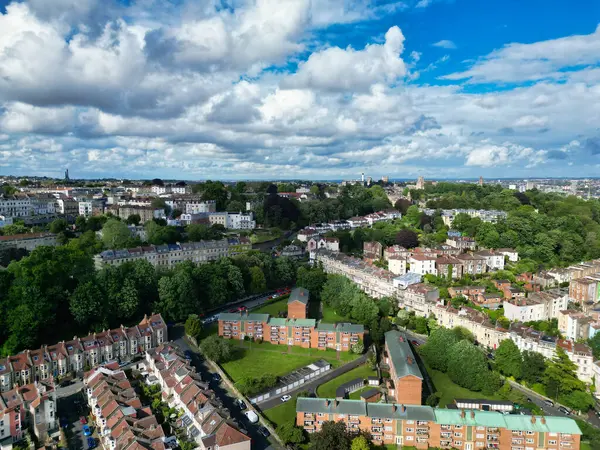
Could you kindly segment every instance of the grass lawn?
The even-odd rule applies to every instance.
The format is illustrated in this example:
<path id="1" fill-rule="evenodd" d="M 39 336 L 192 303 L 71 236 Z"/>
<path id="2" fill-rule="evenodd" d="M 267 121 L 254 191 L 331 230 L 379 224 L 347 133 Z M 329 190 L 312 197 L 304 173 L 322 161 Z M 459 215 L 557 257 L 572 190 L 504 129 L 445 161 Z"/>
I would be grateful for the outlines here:
<path id="1" fill-rule="evenodd" d="M 318 387 L 317 392 L 317 396 L 324 398 L 335 398 L 336 389 L 342 384 L 357 378 L 366 378 L 369 376 L 376 376 L 376 371 L 371 369 L 368 365 L 362 365 L 325 383 Z"/>
<path id="2" fill-rule="evenodd" d="M 485 395 L 480 392 L 474 392 L 459 386 L 450 380 L 449 376 L 439 371 L 432 370 L 428 368 L 427 370 L 431 378 L 437 392 L 440 392 L 442 395 L 440 399 L 439 406 L 444 407 L 449 404 L 452 403 L 455 398 L 484 398 L 492 400 L 502 400 L 501 396 L 493 395 Z"/>
<path id="3" fill-rule="evenodd" d="M 322 322 L 326 323 L 347 322 L 354 322 L 349 318 L 338 315 L 332 308 L 324 303 L 322 303 Z"/>
<path id="4" fill-rule="evenodd" d="M 291 422 L 295 423 L 296 413 L 296 403 L 297 397 L 293 395 L 293 398 L 287 402 L 281 404 L 275 407 L 270 409 L 263 412 L 267 419 L 275 425 L 276 427 L 284 423 Z"/>
<path id="5" fill-rule="evenodd" d="M 586 442 L 581 442 L 580 445 L 580 450 L 591 450 L 591 446 L 590 443 Z"/>
<path id="6" fill-rule="evenodd" d="M 256 309 L 251 310 L 252 313 L 269 314 L 273 317 L 278 317 L 278 313 L 284 311 L 282 312 L 287 312 L 287 307 L 288 295 L 283 298 L 270 303 L 265 304 Z"/>
<path id="7" fill-rule="evenodd" d="M 255 230 L 249 237 L 252 244 L 256 244 L 276 239 L 282 236 L 281 230 L 274 228 L 273 229 Z"/>

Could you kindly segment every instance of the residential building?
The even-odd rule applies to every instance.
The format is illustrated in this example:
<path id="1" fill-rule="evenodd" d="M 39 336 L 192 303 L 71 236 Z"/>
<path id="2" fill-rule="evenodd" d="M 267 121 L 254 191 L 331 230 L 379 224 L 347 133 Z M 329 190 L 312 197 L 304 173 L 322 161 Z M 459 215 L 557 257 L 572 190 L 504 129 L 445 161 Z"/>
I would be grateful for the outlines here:
<path id="1" fill-rule="evenodd" d="M 139 247 L 131 249 L 115 250 L 108 250 L 94 256 L 94 261 L 97 268 L 101 268 L 107 265 L 116 266 L 129 261 L 146 260 L 156 267 L 172 268 L 180 262 L 189 261 L 199 264 L 217 260 L 223 257 L 234 256 L 251 250 L 251 242 L 246 238 L 231 238 L 215 241 L 205 241 L 163 245 Z"/>
<path id="2" fill-rule="evenodd" d="M 457 258 L 450 256 L 440 256 L 435 261 L 435 265 L 437 273 L 437 276 L 445 278 L 456 279 L 460 279 L 463 275 L 463 264 L 461 260 Z"/>
<path id="3" fill-rule="evenodd" d="M 532 293 L 529 297 L 519 296 L 512 296 L 508 299 L 504 301 L 504 314 L 509 320 L 525 322 L 537 320 L 548 320 L 560 317 L 560 313 L 568 307 L 569 297 L 566 290 L 562 289 L 555 289 L 550 291 Z"/>
<path id="4" fill-rule="evenodd" d="M 352 279 L 361 289 L 369 295 L 375 298 L 387 297 L 392 297 L 396 295 L 397 291 L 393 281 L 395 277 L 393 273 L 387 270 L 378 268 L 365 262 L 360 259 L 351 257 L 341 253 L 337 253 L 325 250 L 318 250 L 315 254 L 315 260 L 323 265 L 323 268 L 326 273 L 340 274 Z"/>
<path id="5" fill-rule="evenodd" d="M 457 256 L 457 259 L 461 260 L 463 265 L 463 273 L 473 275 L 480 275 L 486 272 L 487 268 L 486 259 L 482 257 L 473 254 L 465 253 Z"/>
<path id="6" fill-rule="evenodd" d="M 252 212 L 246 213 L 213 212 L 208 214 L 210 225 L 221 225 L 228 229 L 239 229 L 252 230 L 257 226 Z"/>
<path id="7" fill-rule="evenodd" d="M 445 209 L 441 211 L 442 219 L 445 225 L 452 226 L 454 219 L 458 214 L 465 214 L 472 218 L 478 218 L 485 222 L 497 223 L 500 220 L 506 219 L 508 215 L 505 211 L 491 210 L 460 209 Z M 430 216 L 435 214 L 436 210 L 429 208 L 421 208 L 422 212 Z"/>
<path id="8" fill-rule="evenodd" d="M 62 196 L 56 199 L 56 209 L 58 213 L 67 216 L 75 217 L 75 216 L 79 215 L 79 205 L 78 201 L 74 199 L 69 197 L 64 197 Z"/>
<path id="9" fill-rule="evenodd" d="M 446 244 L 461 250 L 475 250 L 476 246 L 476 242 L 475 242 L 474 238 L 458 236 L 449 236 L 446 241 Z"/>
<path id="10" fill-rule="evenodd" d="M 420 275 L 433 274 L 438 274 L 435 266 L 436 262 L 436 256 L 428 256 L 420 254 L 414 254 L 408 258 L 409 267 L 409 271 Z"/>
<path id="11" fill-rule="evenodd" d="M 24 385 L 41 381 L 50 380 L 54 377 L 64 376 L 68 374 L 81 374 L 85 365 L 93 367 L 112 361 L 128 361 L 138 355 L 167 341 L 167 326 L 159 313 L 145 318 L 137 325 L 129 328 L 123 327 L 92 334 L 82 338 L 75 337 L 73 340 L 43 347 L 37 350 L 26 350 L 15 355 L 0 359 L 0 391 L 4 392 L 9 390 L 16 384 Z"/>
<path id="12" fill-rule="evenodd" d="M 579 312 L 574 312 L 566 316 L 566 326 L 563 334 L 569 339 L 574 341 L 583 340 L 587 340 L 589 337 L 590 325 L 594 322 L 593 318 L 587 316 L 583 313 Z"/>
<path id="13" fill-rule="evenodd" d="M 344 422 L 349 430 L 366 433 L 375 445 L 388 445 L 409 446 L 419 449 L 435 448 L 465 450 L 474 450 L 480 448 L 504 450 L 526 449 L 547 450 L 563 449 L 579 450 L 582 431 L 572 418 L 555 416 L 507 415 L 497 411 L 434 408 L 427 406 L 392 403 L 372 403 L 359 400 L 346 400 L 300 397 L 297 402 L 296 411 L 296 425 L 303 428 L 309 433 L 320 431 L 325 421 Z"/>
<path id="14" fill-rule="evenodd" d="M 181 200 L 185 206 L 184 207 L 185 213 L 190 214 L 212 213 L 216 212 L 216 201 L 210 200 L 205 201 L 198 198 L 189 197 Z"/>
<path id="15" fill-rule="evenodd" d="M 452 328 L 459 326 L 466 328 L 474 335 L 476 342 L 485 347 L 495 349 L 501 341 L 508 338 L 508 333 L 492 323 L 486 314 L 473 308 L 463 307 L 460 309 L 456 309 L 449 305 L 437 304 L 433 311 L 439 325 L 448 328 Z"/>
<path id="16" fill-rule="evenodd" d="M 381 243 L 376 241 L 369 242 L 363 242 L 363 259 L 366 261 L 371 263 L 382 258 L 383 252 L 383 247 Z"/>
<path id="17" fill-rule="evenodd" d="M 288 318 L 293 319 L 306 319 L 308 316 L 309 290 L 300 287 L 292 290 L 288 299 L 287 305 L 288 309 Z"/>
<path id="18" fill-rule="evenodd" d="M 500 270 L 504 270 L 504 255 L 498 252 L 491 250 L 481 250 L 473 254 L 475 255 L 484 258 L 487 268 L 491 271 Z"/>
<path id="19" fill-rule="evenodd" d="M 407 338 L 404 334 L 396 330 L 392 330 L 385 334 L 385 348 L 383 356 L 383 365 L 390 371 L 390 386 L 388 386 L 388 392 L 394 398 L 396 402 L 407 405 L 422 405 L 422 387 L 423 377 Z"/>
<path id="20" fill-rule="evenodd" d="M 296 258 L 301 258 L 303 257 L 305 253 L 302 247 L 301 246 L 297 246 L 293 244 L 291 244 L 282 248 L 281 253 L 280 255 L 285 257 Z"/>
<path id="21" fill-rule="evenodd" d="M 398 245 L 393 245 L 385 249 L 383 254 L 384 260 L 389 260 L 391 257 L 408 259 L 408 257 L 412 255 L 411 251 L 405 248 Z"/>
<path id="22" fill-rule="evenodd" d="M 316 348 L 323 351 L 329 348 L 341 351 L 350 351 L 353 344 L 364 339 L 364 326 L 345 323 L 331 324 L 319 323 L 314 319 L 274 318 L 267 314 L 229 313 L 220 313 L 219 318 L 219 335 L 225 338 L 242 340 L 247 336 L 252 339 L 262 340 L 273 344 L 299 346 L 305 348 Z"/>
<path id="23" fill-rule="evenodd" d="M 509 248 L 501 248 L 496 250 L 497 253 L 501 254 L 506 257 L 507 257 L 510 262 L 517 262 L 519 259 L 519 255 L 517 251 L 513 249 Z"/>
<path id="24" fill-rule="evenodd" d="M 308 252 L 314 252 L 314 251 L 323 249 L 328 250 L 334 252 L 340 252 L 339 245 L 339 239 L 337 238 L 325 237 L 325 238 L 318 236 L 319 237 L 314 237 L 308 240 L 307 247 Z"/>
<path id="25" fill-rule="evenodd" d="M 26 234 L 0 236 L 0 248 L 11 248 L 24 249 L 32 252 L 35 248 L 43 246 L 58 246 L 57 235 L 50 233 L 28 233 Z"/>
<path id="26" fill-rule="evenodd" d="M 25 217 L 33 215 L 33 209 L 30 196 L 22 194 L 10 195 L 2 195 L 0 197 L 0 215 L 16 218 Z"/>
<path id="27" fill-rule="evenodd" d="M 388 270 L 395 275 L 404 275 L 407 271 L 407 263 L 404 257 L 394 255 L 390 255 L 388 259 Z"/>
<path id="28" fill-rule="evenodd" d="M 485 308 L 492 309 L 498 309 L 502 304 L 503 295 L 498 293 L 480 293 L 473 299 L 474 303 L 475 303 Z"/>
<path id="29" fill-rule="evenodd" d="M 448 290 L 450 297 L 453 298 L 460 296 L 462 296 L 474 302 L 478 295 L 485 293 L 485 287 L 481 286 L 456 286 L 454 287 L 449 287 Z"/>
<path id="30" fill-rule="evenodd" d="M 146 352 L 145 366 L 149 376 L 148 380 L 160 384 L 163 398 L 170 407 L 176 408 L 184 413 L 177 421 L 189 439 L 193 441 L 202 449 L 251 450 L 251 440 L 232 422 L 228 420 L 229 412 L 223 408 L 213 391 L 209 389 L 208 383 L 204 382 L 189 361 L 185 360 L 178 349 L 170 345 L 165 344 Z"/>
<path id="31" fill-rule="evenodd" d="M 569 282 L 569 297 L 575 302 L 582 304 L 590 302 L 595 303 L 600 300 L 600 291 L 599 286 L 600 278 L 600 274 L 594 274 L 586 277 L 574 279 Z"/>
<path id="32" fill-rule="evenodd" d="M 124 371 L 120 369 L 117 363 L 112 363 L 102 367 L 96 368 L 87 373 L 84 379 L 85 393 L 91 412 L 102 448 L 113 450 L 140 449 L 148 448 L 154 450 L 166 450 L 165 435 L 163 429 L 149 407 L 143 407 L 141 402 Z"/>
<path id="33" fill-rule="evenodd" d="M 320 234 L 315 228 L 310 227 L 306 227 L 298 232 L 297 235 L 297 239 L 302 242 L 307 242 L 312 238 L 319 238 Z"/>
<path id="34" fill-rule="evenodd" d="M 18 386 L 0 393 L 0 449 L 11 449 L 13 445 L 25 438 L 24 431 L 29 428 L 40 442 L 44 442 L 50 437 L 59 437 L 59 426 L 57 412 L 56 392 L 53 379 Z"/>
<path id="35" fill-rule="evenodd" d="M 154 219 L 165 218 L 165 209 L 155 208 L 151 206 L 140 206 L 128 205 L 126 206 L 118 206 L 118 216 L 123 220 L 127 220 L 129 216 L 134 215 L 139 215 L 141 223 L 145 223 L 153 220 Z"/>
<path id="36" fill-rule="evenodd" d="M 399 307 L 414 311 L 417 316 L 421 316 L 428 317 L 435 307 L 436 304 L 439 299 L 439 290 L 435 286 L 421 283 L 408 285 L 405 290 L 401 291 L 398 297 L 399 299 Z"/>
<path id="37" fill-rule="evenodd" d="M 4 216 L 0 215 L 0 228 L 4 228 L 6 226 L 13 225 L 13 219 L 12 217 Z"/>

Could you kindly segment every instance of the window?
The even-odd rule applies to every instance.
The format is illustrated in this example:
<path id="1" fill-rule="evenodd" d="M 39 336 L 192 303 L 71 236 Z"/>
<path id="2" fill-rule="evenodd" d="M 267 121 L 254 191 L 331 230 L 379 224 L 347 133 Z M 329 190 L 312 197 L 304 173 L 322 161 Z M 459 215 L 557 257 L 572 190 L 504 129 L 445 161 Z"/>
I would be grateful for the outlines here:
<path id="1" fill-rule="evenodd" d="M 405 439 L 405 441 L 410 441 L 414 440 L 414 437 L 412 436 L 406 436 Z"/>
<path id="2" fill-rule="evenodd" d="M 404 430 L 408 433 L 412 433 L 414 432 L 414 428 L 406 428 L 406 430 Z"/>

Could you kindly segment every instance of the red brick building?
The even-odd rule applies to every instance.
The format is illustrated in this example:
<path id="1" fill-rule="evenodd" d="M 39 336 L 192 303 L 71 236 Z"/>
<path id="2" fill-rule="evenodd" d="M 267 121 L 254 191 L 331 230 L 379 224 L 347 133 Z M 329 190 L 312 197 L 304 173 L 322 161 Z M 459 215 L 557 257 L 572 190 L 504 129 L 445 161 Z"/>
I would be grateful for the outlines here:
<path id="1" fill-rule="evenodd" d="M 292 290 L 287 303 L 288 309 L 288 318 L 299 319 L 305 319 L 308 317 L 308 313 L 309 291 L 303 288 L 296 288 Z"/>
<path id="2" fill-rule="evenodd" d="M 422 387 L 423 377 L 409 343 L 405 335 L 399 331 L 393 330 L 385 333 L 385 341 L 384 364 L 389 367 L 391 381 L 390 392 L 398 403 L 409 405 L 421 405 L 422 401 Z"/>

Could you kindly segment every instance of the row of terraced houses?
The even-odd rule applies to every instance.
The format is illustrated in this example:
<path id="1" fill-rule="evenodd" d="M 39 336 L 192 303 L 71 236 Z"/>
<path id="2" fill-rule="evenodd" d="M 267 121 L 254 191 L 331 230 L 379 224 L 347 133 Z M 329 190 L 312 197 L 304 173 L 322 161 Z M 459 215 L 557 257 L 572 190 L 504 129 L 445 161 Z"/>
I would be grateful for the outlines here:
<path id="1" fill-rule="evenodd" d="M 111 361 L 128 361 L 146 351 L 156 347 L 167 341 L 167 326 L 160 314 L 156 314 L 149 317 L 145 316 L 139 324 L 131 327 L 123 327 L 92 334 L 82 338 L 76 337 L 72 340 L 45 347 L 35 350 L 27 350 L 0 360 L 0 392 L 10 391 L 16 384 L 20 386 L 69 374 L 80 374 L 87 368 L 92 368 Z"/>
<path id="2" fill-rule="evenodd" d="M 307 318 L 308 312 L 309 292 L 302 288 L 295 288 L 291 293 L 287 303 L 288 311 L 287 318 L 278 318 L 272 317 L 268 314 L 254 314 L 244 311 L 237 313 L 223 313 L 219 314 L 218 331 L 219 336 L 230 339 L 244 340 L 246 338 L 261 340 L 272 344 L 298 346 L 305 348 L 316 348 L 320 350 L 333 349 L 339 351 L 350 351 L 353 345 L 364 339 L 364 326 L 347 323 L 330 324 Z"/>

